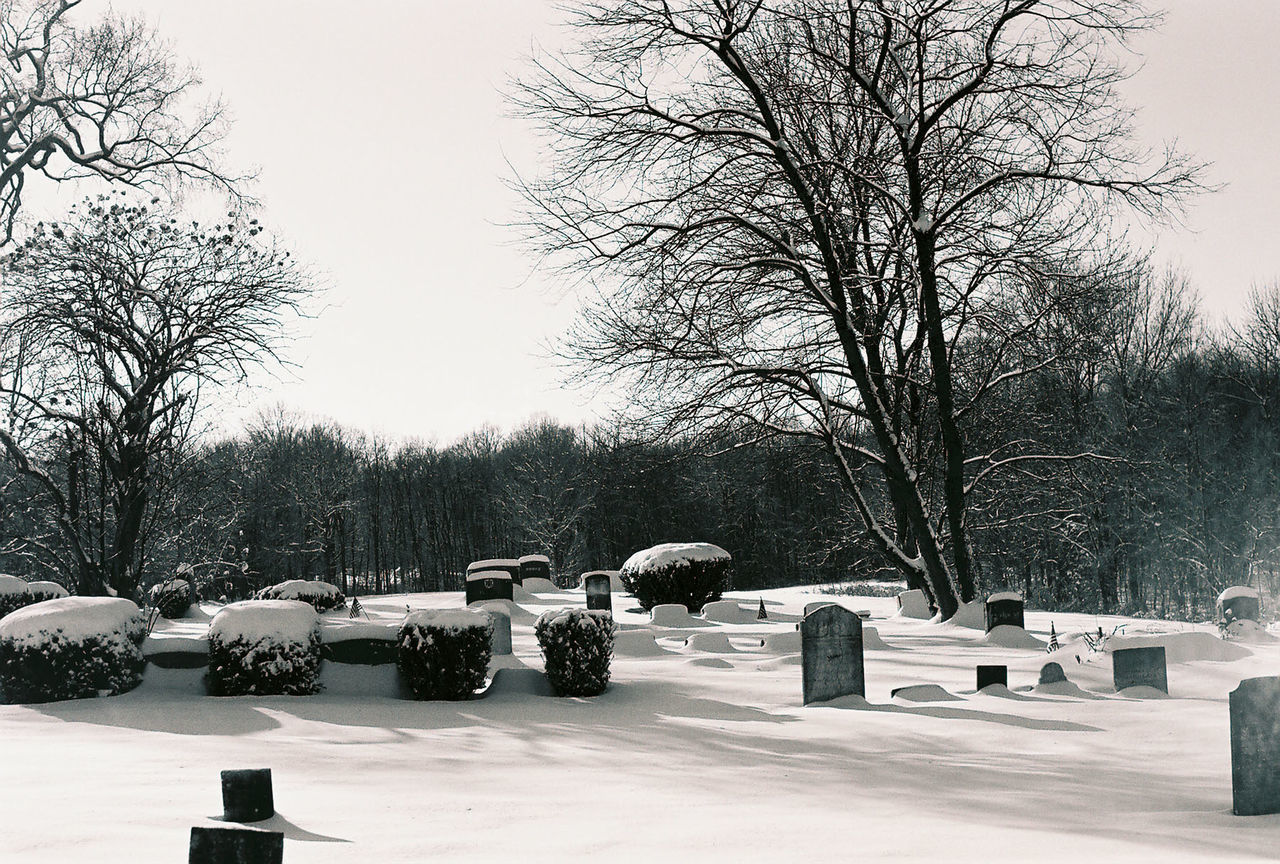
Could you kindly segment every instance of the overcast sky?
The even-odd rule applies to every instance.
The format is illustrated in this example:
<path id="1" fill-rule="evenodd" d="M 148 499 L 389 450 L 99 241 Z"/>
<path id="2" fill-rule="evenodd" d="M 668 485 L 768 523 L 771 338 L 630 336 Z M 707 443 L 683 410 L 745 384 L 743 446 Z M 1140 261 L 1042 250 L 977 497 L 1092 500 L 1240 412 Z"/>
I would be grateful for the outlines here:
<path id="1" fill-rule="evenodd" d="M 115 0 L 115 9 L 143 14 L 201 71 L 208 90 L 225 98 L 235 121 L 228 143 L 231 164 L 260 170 L 255 194 L 265 205 L 264 219 L 315 267 L 329 287 L 324 314 L 303 326 L 303 338 L 291 351 L 298 368 L 243 395 L 223 419 L 232 429 L 262 406 L 280 403 L 369 432 L 447 442 L 486 423 L 509 429 L 539 413 L 578 423 L 605 407 L 560 386 L 560 373 L 541 347 L 562 332 L 572 316 L 573 300 L 536 275 L 504 226 L 516 201 L 503 184 L 507 159 L 527 169 L 536 164 L 537 146 L 520 122 L 505 118 L 501 90 L 535 43 L 554 46 L 564 38 L 556 26 L 561 14 L 550 0 Z M 1275 240 L 1280 234 L 1280 99 L 1280 1 L 1268 0 L 1168 0 L 1166 25 L 1137 45 L 1146 65 L 1128 87 L 1143 139 L 1156 146 L 1170 138 L 1214 167 L 1210 178 L 1227 188 L 1193 202 L 1187 228 L 1159 236 L 1158 255 L 1187 269 L 1213 316 L 1237 313 L 1250 285 L 1280 278 Z M 97 0 L 89 0 L 80 17 L 96 13 Z"/>

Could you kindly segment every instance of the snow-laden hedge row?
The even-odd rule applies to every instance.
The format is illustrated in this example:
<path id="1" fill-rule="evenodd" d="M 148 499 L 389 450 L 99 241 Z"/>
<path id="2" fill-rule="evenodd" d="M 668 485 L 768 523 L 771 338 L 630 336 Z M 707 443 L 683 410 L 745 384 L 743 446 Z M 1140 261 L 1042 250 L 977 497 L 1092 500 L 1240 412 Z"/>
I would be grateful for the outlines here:
<path id="1" fill-rule="evenodd" d="M 620 572 L 620 578 L 627 591 L 633 594 L 646 612 L 659 604 L 682 604 L 691 612 L 697 612 L 708 602 L 719 600 L 730 584 L 732 562 L 729 553 L 715 545 L 703 543 L 663 544 L 635 553 L 624 564 Z"/>
<path id="2" fill-rule="evenodd" d="M 140 682 L 145 662 L 140 647 L 145 637 L 145 623 L 138 607 L 127 599 L 100 597 L 69 597 L 41 602 L 13 612 L 0 621 L 0 693 L 7 702 L 39 702 L 118 694 L 130 690 Z"/>
<path id="3" fill-rule="evenodd" d="M 63 598 L 69 596 L 69 592 L 60 584 L 50 581 L 35 581 L 27 583 L 27 588 L 32 598 L 32 602 L 42 602 L 46 600 Z"/>
<path id="4" fill-rule="evenodd" d="M 427 610 L 409 614 L 400 628 L 397 653 L 397 663 L 404 680 L 417 699 L 464 700 L 483 685 L 492 650 L 493 619 L 485 611 L 464 609 L 460 610 Z"/>
<path id="5" fill-rule="evenodd" d="M 149 593 L 150 604 L 157 609 L 160 615 L 167 619 L 178 619 L 184 616 L 194 600 L 194 593 L 189 582 L 183 579 L 171 579 L 152 586 Z"/>
<path id="6" fill-rule="evenodd" d="M 568 609 L 544 612 L 535 623 L 535 633 L 544 656 L 546 675 L 554 690 L 561 696 L 594 696 L 604 692 L 610 680 L 610 667 L 616 626 L 611 615 L 603 610 Z"/>
<path id="7" fill-rule="evenodd" d="M 208 689 L 212 695 L 229 696 L 253 694 L 266 695 L 305 695 L 316 692 L 321 655 L 321 634 L 315 609 L 305 602 L 290 600 L 252 600 L 229 604 L 215 615 L 209 627 Z"/>
<path id="8" fill-rule="evenodd" d="M 262 589 L 253 596 L 259 600 L 289 600 L 305 602 L 312 606 L 316 612 L 324 612 L 345 606 L 345 596 L 336 586 L 320 581 L 289 580 Z"/>
<path id="9" fill-rule="evenodd" d="M 17 577 L 5 574 L 0 574 L 0 619 L 14 611 L 30 604 L 36 602 L 29 589 L 28 583 Z"/>

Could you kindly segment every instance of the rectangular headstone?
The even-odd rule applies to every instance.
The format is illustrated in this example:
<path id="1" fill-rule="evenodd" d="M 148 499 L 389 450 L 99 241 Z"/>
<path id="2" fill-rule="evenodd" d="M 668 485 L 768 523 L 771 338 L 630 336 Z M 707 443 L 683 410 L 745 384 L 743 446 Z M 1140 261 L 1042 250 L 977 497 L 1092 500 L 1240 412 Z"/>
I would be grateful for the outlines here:
<path id="1" fill-rule="evenodd" d="M 1118 691 L 1135 686 L 1149 686 L 1168 694 L 1167 672 L 1165 650 L 1164 646 L 1152 646 L 1118 649 L 1112 652 L 1114 687 Z"/>
<path id="2" fill-rule="evenodd" d="M 1256 677 L 1243 680 L 1229 695 L 1230 729 L 1232 769 L 1233 814 L 1241 816 L 1280 814 L 1280 677 Z"/>
<path id="3" fill-rule="evenodd" d="M 825 701 L 849 695 L 865 696 L 862 620 L 854 613 L 841 606 L 828 604 L 819 607 L 804 617 L 801 624 L 803 704 Z"/>
<path id="4" fill-rule="evenodd" d="M 469 572 L 466 579 L 465 601 L 467 605 L 478 602 L 501 599 L 512 600 L 514 595 L 513 590 L 513 582 L 509 572 L 496 570 Z"/>
<path id="5" fill-rule="evenodd" d="M 518 581 L 523 582 L 524 579 L 537 578 L 551 579 L 550 562 L 535 556 L 535 557 L 519 559 L 519 574 Z"/>
<path id="6" fill-rule="evenodd" d="M 189 864 L 282 864 L 284 836 L 282 832 L 236 828 L 192 827 L 189 845 Z"/>
<path id="7" fill-rule="evenodd" d="M 1007 686 L 1008 682 L 1008 670 L 1006 665 L 978 665 L 976 669 L 976 689 L 981 690 L 986 687 L 995 684 Z"/>
<path id="8" fill-rule="evenodd" d="M 591 610 L 600 610 L 612 613 L 611 586 L 608 575 L 603 573 L 591 573 L 584 578 L 584 586 L 586 597 L 586 609 Z"/>
<path id="9" fill-rule="evenodd" d="M 274 815 L 274 809 L 271 774 L 271 769 L 241 769 L 221 771 L 222 794 L 225 819 L 236 822 L 252 822 L 267 819 Z"/>
<path id="10" fill-rule="evenodd" d="M 1024 628 L 1024 604 L 1022 599 L 989 599 L 985 605 L 985 625 L 986 632 L 990 632 L 995 626 L 1008 625 Z"/>

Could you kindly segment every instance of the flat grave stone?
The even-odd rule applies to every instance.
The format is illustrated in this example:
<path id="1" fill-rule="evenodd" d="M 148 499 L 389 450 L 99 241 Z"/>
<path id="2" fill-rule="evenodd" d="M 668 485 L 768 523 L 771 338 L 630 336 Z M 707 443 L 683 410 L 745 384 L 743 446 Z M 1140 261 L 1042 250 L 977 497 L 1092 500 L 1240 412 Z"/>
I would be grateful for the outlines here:
<path id="1" fill-rule="evenodd" d="M 269 818 L 274 815 L 274 809 L 271 774 L 271 769 L 240 769 L 221 771 L 222 794 L 225 819 L 236 822 L 253 822 Z"/>
<path id="2" fill-rule="evenodd" d="M 1066 682 L 1068 679 L 1062 666 L 1056 662 L 1049 662 L 1044 665 L 1040 671 L 1038 680 L 1038 684 L 1049 684 Z"/>
<path id="3" fill-rule="evenodd" d="M 1007 686 L 1008 682 L 1008 669 L 1006 665 L 978 665 L 976 669 L 976 689 L 981 690 L 986 687 L 995 684 Z"/>
<path id="4" fill-rule="evenodd" d="M 591 610 L 600 610 L 612 613 L 612 596 L 610 578 L 605 572 L 588 573 L 584 578 L 584 585 L 586 596 L 586 609 Z"/>
<path id="5" fill-rule="evenodd" d="M 1233 813 L 1239 817 L 1280 813 L 1280 676 L 1245 678 L 1229 696 Z"/>
<path id="6" fill-rule="evenodd" d="M 512 655 L 512 629 L 510 616 L 504 611 L 490 607 L 485 609 L 493 622 L 493 628 L 491 640 L 491 651 L 494 656 Z"/>
<path id="7" fill-rule="evenodd" d="M 513 582 L 510 572 L 501 570 L 480 570 L 467 573 L 466 580 L 465 601 L 467 605 L 479 602 L 504 599 L 513 600 Z"/>
<path id="8" fill-rule="evenodd" d="M 1147 647 L 1123 648 L 1112 652 L 1114 686 L 1117 691 L 1136 686 L 1149 686 L 1168 694 L 1166 658 L 1164 646 L 1151 646 Z"/>
<path id="9" fill-rule="evenodd" d="M 801 639 L 803 704 L 825 701 L 849 695 L 865 696 L 864 657 L 861 619 L 854 613 L 838 605 L 824 604 L 805 616 L 801 623 Z"/>
<path id="10" fill-rule="evenodd" d="M 321 656 L 323 660 L 338 663 L 360 665 L 383 665 L 396 663 L 397 643 L 389 639 L 366 638 L 339 641 L 323 643 L 321 647 Z"/>
<path id="11" fill-rule="evenodd" d="M 208 827 L 192 827 L 189 844 L 189 864 L 282 864 L 284 836 L 282 832 L 234 828 Z"/>
<path id="12" fill-rule="evenodd" d="M 996 626 L 1009 625 L 1025 629 L 1024 616 L 1024 604 L 1021 597 L 1011 592 L 1005 592 L 991 595 L 985 603 L 985 632 L 991 632 Z"/>

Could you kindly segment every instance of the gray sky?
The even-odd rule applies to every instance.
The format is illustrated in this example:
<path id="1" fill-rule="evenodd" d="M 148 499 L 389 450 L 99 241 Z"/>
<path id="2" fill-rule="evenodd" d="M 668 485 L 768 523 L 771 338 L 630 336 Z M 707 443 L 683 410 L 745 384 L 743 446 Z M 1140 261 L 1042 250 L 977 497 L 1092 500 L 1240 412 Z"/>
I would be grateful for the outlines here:
<path id="1" fill-rule="evenodd" d="M 224 416 L 231 428 L 276 401 L 365 431 L 449 441 L 486 423 L 508 429 L 541 412 L 574 423 L 604 407 L 560 386 L 560 374 L 541 347 L 569 324 L 574 302 L 542 278 L 528 279 L 530 263 L 503 226 L 517 200 L 503 185 L 507 159 L 526 169 L 535 164 L 537 148 L 526 127 L 504 115 L 500 90 L 535 42 L 552 46 L 563 38 L 554 25 L 561 15 L 550 0 L 209 0 L 115 0 L 115 9 L 144 14 L 202 73 L 207 89 L 229 103 L 235 123 L 227 145 L 232 165 L 257 167 L 265 220 L 314 265 L 330 287 L 324 314 L 303 326 L 303 337 L 291 352 L 299 368 L 244 394 Z M 1186 227 L 1157 237 L 1158 257 L 1186 268 L 1214 317 L 1237 313 L 1251 284 L 1280 278 L 1273 242 L 1280 233 L 1280 98 L 1280 2 L 1270 0 L 1168 0 L 1166 26 L 1137 44 L 1146 64 L 1127 88 L 1144 140 L 1156 146 L 1169 139 L 1214 166 L 1210 177 L 1227 188 L 1193 202 Z M 90 1 L 81 16 L 98 13 Z"/>

